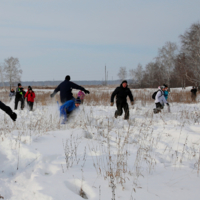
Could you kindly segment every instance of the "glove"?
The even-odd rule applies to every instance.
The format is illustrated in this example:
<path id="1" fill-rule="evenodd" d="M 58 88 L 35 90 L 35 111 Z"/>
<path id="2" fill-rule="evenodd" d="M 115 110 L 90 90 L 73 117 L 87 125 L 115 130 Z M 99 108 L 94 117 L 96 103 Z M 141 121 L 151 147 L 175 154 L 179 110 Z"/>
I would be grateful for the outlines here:
<path id="1" fill-rule="evenodd" d="M 167 106 L 169 106 L 169 103 L 166 103 Z"/>
<path id="2" fill-rule="evenodd" d="M 115 103 L 111 102 L 110 106 L 113 106 L 114 104 Z"/>
<path id="3" fill-rule="evenodd" d="M 84 94 L 89 94 L 91 93 L 87 90 L 83 91 L 86 93 Z"/>
<path id="4" fill-rule="evenodd" d="M 50 97 L 53 98 L 54 96 L 53 92 L 51 95 L 50 93 Z"/>
<path id="5" fill-rule="evenodd" d="M 131 105 L 134 105 L 134 101 L 133 102 L 132 100 Z"/>

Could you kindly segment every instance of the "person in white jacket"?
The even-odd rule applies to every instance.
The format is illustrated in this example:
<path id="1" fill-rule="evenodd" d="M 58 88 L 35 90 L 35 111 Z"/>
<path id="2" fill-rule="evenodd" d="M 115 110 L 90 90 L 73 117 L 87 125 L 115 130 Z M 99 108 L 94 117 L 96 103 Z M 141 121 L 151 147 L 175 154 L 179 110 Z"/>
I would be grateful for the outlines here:
<path id="1" fill-rule="evenodd" d="M 163 109 L 165 103 L 168 107 L 169 105 L 169 104 L 166 99 L 164 95 L 165 88 L 166 89 L 167 89 L 164 85 L 162 86 L 160 86 L 158 91 L 155 97 L 156 110 L 155 108 L 154 111 L 156 113 L 161 112 L 161 109 Z"/>

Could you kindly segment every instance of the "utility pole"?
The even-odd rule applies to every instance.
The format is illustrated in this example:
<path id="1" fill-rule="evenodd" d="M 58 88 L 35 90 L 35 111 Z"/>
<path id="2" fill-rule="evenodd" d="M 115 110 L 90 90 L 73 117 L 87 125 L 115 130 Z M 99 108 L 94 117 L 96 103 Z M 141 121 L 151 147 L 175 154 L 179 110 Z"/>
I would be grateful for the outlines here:
<path id="1" fill-rule="evenodd" d="M 106 68 L 106 64 L 105 66 L 105 85 L 107 85 L 107 75 Z"/>

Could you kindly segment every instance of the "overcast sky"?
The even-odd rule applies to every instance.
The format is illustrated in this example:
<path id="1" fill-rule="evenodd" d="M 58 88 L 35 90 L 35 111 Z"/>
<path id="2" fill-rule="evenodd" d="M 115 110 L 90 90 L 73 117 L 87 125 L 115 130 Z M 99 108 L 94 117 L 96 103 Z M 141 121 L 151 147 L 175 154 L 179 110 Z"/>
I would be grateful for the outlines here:
<path id="1" fill-rule="evenodd" d="M 23 72 L 22 81 L 64 80 L 65 75 L 71 75 L 71 80 L 102 80 L 104 77 L 104 66 L 107 65 L 109 80 L 116 79 L 120 67 L 125 67 L 129 70 L 137 67 L 138 63 L 141 63 L 143 67 L 157 56 L 158 48 L 160 48 L 168 41 L 179 44 L 179 35 L 184 33 L 192 24 L 200 21 L 200 0 L 1 0 L 0 5 L 0 63 L 3 63 L 5 58 L 14 57 L 18 57 Z"/>

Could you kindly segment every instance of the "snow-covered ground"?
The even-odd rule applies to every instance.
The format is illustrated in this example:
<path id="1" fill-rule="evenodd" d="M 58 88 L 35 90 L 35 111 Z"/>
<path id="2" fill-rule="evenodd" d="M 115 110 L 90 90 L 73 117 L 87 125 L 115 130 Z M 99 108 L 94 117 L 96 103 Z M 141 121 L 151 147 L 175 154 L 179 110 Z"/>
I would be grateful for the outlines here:
<path id="1" fill-rule="evenodd" d="M 159 114 L 153 115 L 154 102 L 143 105 L 138 101 L 134 106 L 130 106 L 130 119 L 126 122 L 123 117 L 113 118 L 115 107 L 103 106 L 91 106 L 81 105 L 80 110 L 75 112 L 66 125 L 61 125 L 56 102 L 50 100 L 48 106 L 37 105 L 34 111 L 30 112 L 26 109 L 17 112 L 18 118 L 14 124 L 9 117 L 0 110 L 0 198 L 11 200 L 79 200 L 83 199 L 100 200 L 122 199 L 127 200 L 158 200 L 173 200 L 177 199 L 186 200 L 190 199 L 199 200 L 200 146 L 200 104 L 185 104 L 171 103 L 171 113 L 168 113 L 166 108 Z M 13 101 L 9 104 L 13 109 Z"/>

